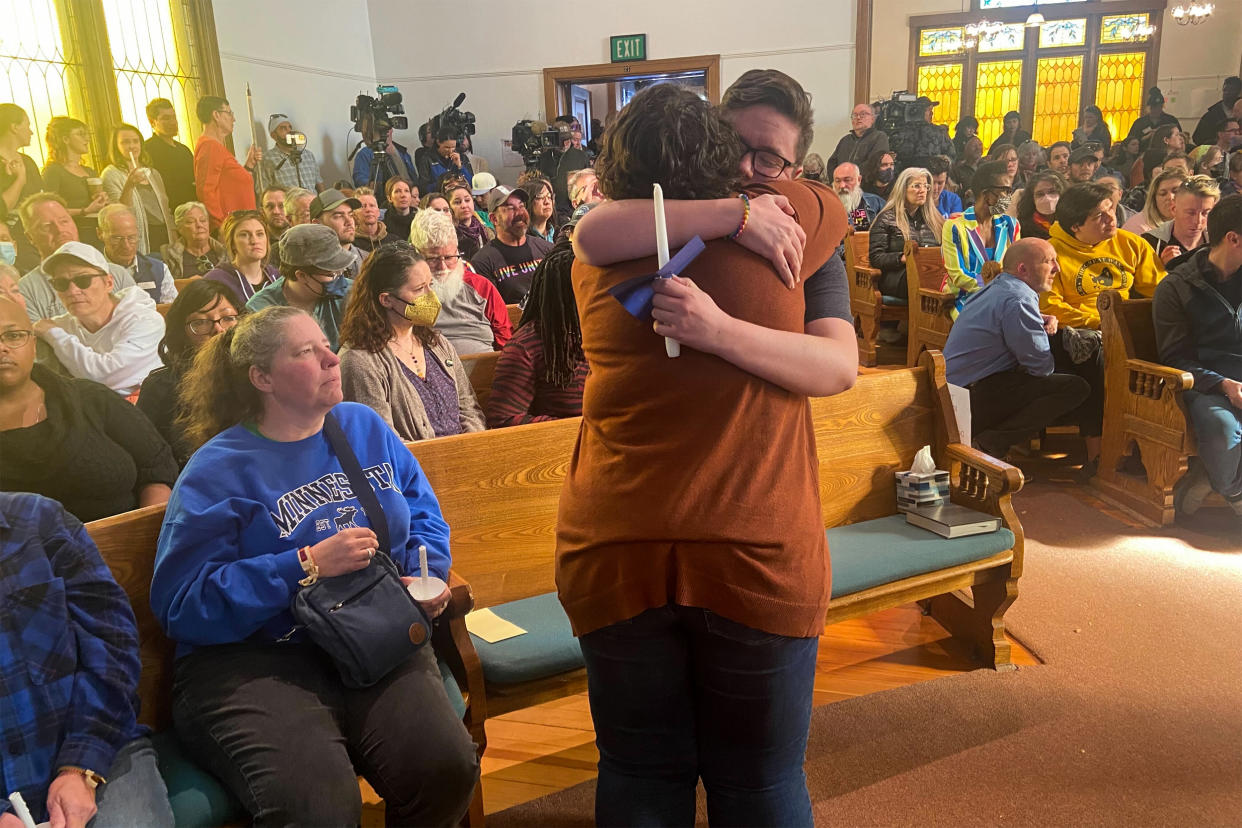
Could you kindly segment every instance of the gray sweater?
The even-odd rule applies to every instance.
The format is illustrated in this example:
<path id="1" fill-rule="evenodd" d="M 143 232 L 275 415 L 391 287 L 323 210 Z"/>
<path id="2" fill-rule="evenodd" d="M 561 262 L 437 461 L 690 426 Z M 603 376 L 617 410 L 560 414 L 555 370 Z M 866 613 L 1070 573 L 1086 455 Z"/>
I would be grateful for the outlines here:
<path id="1" fill-rule="evenodd" d="M 397 357 L 386 347 L 376 354 L 346 347 L 340 350 L 342 385 L 345 400 L 368 405 L 390 424 L 404 441 L 431 439 L 436 435 L 418 392 L 406 378 Z M 426 349 L 442 365 L 453 380 L 457 390 L 462 433 L 485 430 L 485 420 L 457 352 L 445 337 L 438 335 L 436 341 Z"/>

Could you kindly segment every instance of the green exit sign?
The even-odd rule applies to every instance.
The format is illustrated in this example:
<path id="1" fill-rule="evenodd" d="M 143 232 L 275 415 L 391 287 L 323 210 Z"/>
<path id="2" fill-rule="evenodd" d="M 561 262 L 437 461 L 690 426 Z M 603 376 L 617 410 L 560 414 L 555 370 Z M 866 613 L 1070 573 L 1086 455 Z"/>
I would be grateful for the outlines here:
<path id="1" fill-rule="evenodd" d="M 610 50 L 611 62 L 641 61 L 647 59 L 646 40 L 646 34 L 634 34 L 632 35 L 614 36 L 610 37 Z"/>

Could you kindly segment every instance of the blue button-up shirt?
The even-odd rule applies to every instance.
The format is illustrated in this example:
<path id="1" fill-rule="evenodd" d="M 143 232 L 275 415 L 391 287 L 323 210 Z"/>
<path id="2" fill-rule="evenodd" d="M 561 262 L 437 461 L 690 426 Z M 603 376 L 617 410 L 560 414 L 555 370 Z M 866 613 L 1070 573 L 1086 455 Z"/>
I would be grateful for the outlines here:
<path id="1" fill-rule="evenodd" d="M 51 499 L 27 493 L 0 493 L 0 813 L 12 810 L 6 794 L 19 791 L 37 819 L 45 812 L 46 791 L 58 768 L 68 765 L 90 769 L 106 776 L 118 750 L 146 732 L 136 721 L 140 670 L 139 643 L 133 610 L 82 524 Z"/>
<path id="2" fill-rule="evenodd" d="M 1010 274 L 1002 273 L 987 285 L 969 296 L 951 330 L 944 351 L 948 382 L 964 387 L 998 372 L 1020 369 L 1034 376 L 1048 376 L 1054 371 L 1054 362 L 1039 305 L 1038 294 L 1024 282 Z"/>

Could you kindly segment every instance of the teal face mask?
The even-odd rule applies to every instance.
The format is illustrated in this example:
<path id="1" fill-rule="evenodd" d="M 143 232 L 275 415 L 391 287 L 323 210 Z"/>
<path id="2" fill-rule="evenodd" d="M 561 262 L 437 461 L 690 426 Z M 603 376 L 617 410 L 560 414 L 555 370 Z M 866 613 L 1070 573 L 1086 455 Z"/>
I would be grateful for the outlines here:
<path id="1" fill-rule="evenodd" d="M 16 258 L 16 249 L 13 242 L 6 242 L 0 241 L 0 261 L 9 265 L 14 265 Z"/>

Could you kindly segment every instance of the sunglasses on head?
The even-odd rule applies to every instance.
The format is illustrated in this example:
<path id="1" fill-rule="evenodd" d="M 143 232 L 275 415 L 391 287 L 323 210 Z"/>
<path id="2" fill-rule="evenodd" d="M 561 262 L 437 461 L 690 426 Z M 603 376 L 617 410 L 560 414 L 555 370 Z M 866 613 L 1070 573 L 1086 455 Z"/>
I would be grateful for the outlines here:
<path id="1" fill-rule="evenodd" d="M 88 289 L 92 283 L 94 279 L 99 278 L 101 274 L 80 275 L 70 278 L 60 277 L 52 278 L 50 281 L 53 290 L 57 292 L 63 292 L 69 289 L 70 283 L 82 290 Z"/>

